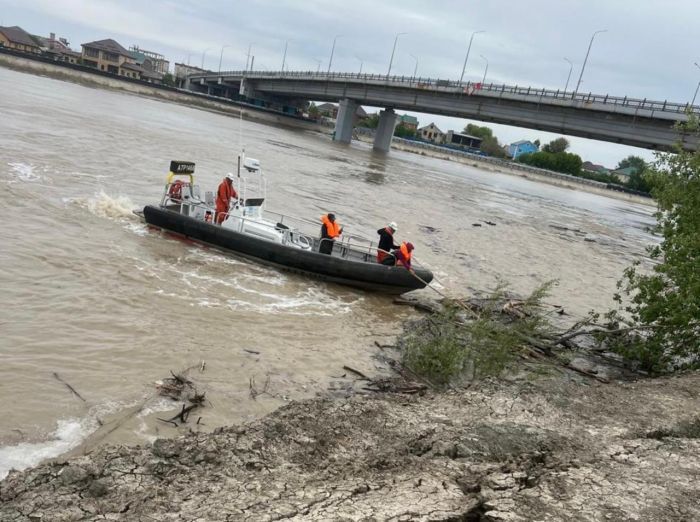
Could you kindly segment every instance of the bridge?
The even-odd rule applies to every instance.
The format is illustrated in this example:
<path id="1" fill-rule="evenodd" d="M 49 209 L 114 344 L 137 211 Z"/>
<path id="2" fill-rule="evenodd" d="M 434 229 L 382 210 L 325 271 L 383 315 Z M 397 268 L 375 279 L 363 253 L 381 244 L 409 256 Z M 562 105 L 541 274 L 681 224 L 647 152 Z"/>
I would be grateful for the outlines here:
<path id="1" fill-rule="evenodd" d="M 688 120 L 690 113 L 700 117 L 700 106 L 660 101 L 537 88 L 409 77 L 348 73 L 231 71 L 218 73 L 208 72 L 188 76 L 185 87 L 195 91 L 232 98 L 260 99 L 284 104 L 302 106 L 307 100 L 340 102 L 334 137 L 336 141 L 350 143 L 352 136 L 353 118 L 358 105 L 382 107 L 373 147 L 385 151 L 389 150 L 397 116 L 394 110 L 402 110 L 442 115 L 527 128 L 658 150 L 671 150 L 679 142 L 685 150 L 698 150 L 698 137 L 680 132 L 674 125 Z"/>

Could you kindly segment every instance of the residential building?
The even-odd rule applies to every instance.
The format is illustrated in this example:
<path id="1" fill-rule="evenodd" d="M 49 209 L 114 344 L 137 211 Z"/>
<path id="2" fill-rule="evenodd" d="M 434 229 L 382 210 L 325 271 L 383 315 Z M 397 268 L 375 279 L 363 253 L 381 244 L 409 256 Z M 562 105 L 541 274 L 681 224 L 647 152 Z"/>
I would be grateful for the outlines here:
<path id="1" fill-rule="evenodd" d="M 507 155 L 514 159 L 523 154 L 531 153 L 536 152 L 540 149 L 538 146 L 532 142 L 527 140 L 521 140 L 510 144 L 507 151 Z"/>
<path id="2" fill-rule="evenodd" d="M 446 144 L 462 148 L 475 149 L 479 149 L 482 141 L 482 139 L 477 137 L 461 133 L 455 132 L 451 130 L 447 132 L 445 139 Z"/>
<path id="3" fill-rule="evenodd" d="M 322 103 L 317 106 L 320 115 L 329 118 L 336 120 L 338 111 L 338 106 L 334 104 L 330 103 Z"/>
<path id="4" fill-rule="evenodd" d="M 169 61 L 165 59 L 164 55 L 151 51 L 141 49 L 136 45 L 132 45 L 129 50 L 136 60 L 136 63 L 148 71 L 164 75 L 169 73 Z"/>
<path id="5" fill-rule="evenodd" d="M 130 52 L 113 39 L 106 39 L 82 44 L 82 59 L 84 64 L 102 71 L 127 77 L 140 79 L 144 68 L 136 64 L 135 59 Z"/>
<path id="6" fill-rule="evenodd" d="M 637 168 L 631 166 L 620 169 L 613 170 L 610 174 L 617 178 L 620 182 L 627 183 L 629 182 L 631 175 L 637 172 Z"/>
<path id="7" fill-rule="evenodd" d="M 610 174 L 610 170 L 603 166 L 595 164 L 589 161 L 585 161 L 582 165 L 582 170 L 593 173 L 602 174 Z"/>
<path id="8" fill-rule="evenodd" d="M 418 120 L 416 117 L 405 114 L 398 117 L 398 125 L 402 125 L 406 128 L 410 130 L 416 131 L 418 127 Z"/>
<path id="9" fill-rule="evenodd" d="M 433 143 L 439 144 L 444 143 L 445 137 L 445 133 L 440 130 L 434 123 L 428 125 L 417 129 L 417 137 L 425 141 L 429 141 Z"/>
<path id="10" fill-rule="evenodd" d="M 80 63 L 82 55 L 78 52 L 74 51 L 70 48 L 69 43 L 66 38 L 56 38 L 55 33 L 50 33 L 48 38 L 36 35 L 32 35 L 35 40 L 40 44 L 41 50 L 43 55 L 50 57 L 57 61 L 62 61 L 75 64 Z"/>
<path id="11" fill-rule="evenodd" d="M 39 54 L 41 50 L 40 44 L 28 33 L 18 26 L 14 26 L 10 27 L 0 27 L 0 46 L 1 46 L 20 51 Z"/>

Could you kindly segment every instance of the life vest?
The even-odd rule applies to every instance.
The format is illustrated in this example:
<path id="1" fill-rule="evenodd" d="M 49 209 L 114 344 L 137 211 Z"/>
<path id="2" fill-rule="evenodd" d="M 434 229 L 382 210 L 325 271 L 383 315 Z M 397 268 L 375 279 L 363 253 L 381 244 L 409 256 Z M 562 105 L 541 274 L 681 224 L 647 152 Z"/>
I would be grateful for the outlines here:
<path id="1" fill-rule="evenodd" d="M 399 259 L 399 261 L 403 264 L 407 263 L 406 262 L 410 265 L 412 254 L 408 249 L 406 242 L 402 242 L 401 246 L 400 247 L 400 251 L 403 256 L 403 259 Z"/>
<path id="2" fill-rule="evenodd" d="M 326 226 L 326 230 L 327 234 L 330 238 L 334 239 L 340 235 L 340 226 L 336 219 L 335 223 L 330 221 L 327 215 L 324 215 L 320 218 L 322 223 Z"/>
<path id="3" fill-rule="evenodd" d="M 182 201 L 182 190 L 186 183 L 181 180 L 175 180 L 171 185 L 168 192 L 168 197 L 172 200 L 178 202 Z"/>

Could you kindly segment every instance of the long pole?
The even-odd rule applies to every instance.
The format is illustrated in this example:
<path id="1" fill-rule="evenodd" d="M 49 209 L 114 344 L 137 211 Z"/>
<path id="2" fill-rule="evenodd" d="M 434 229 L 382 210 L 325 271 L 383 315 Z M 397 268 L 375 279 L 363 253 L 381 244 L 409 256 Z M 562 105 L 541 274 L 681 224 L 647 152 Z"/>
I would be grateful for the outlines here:
<path id="1" fill-rule="evenodd" d="M 470 51 L 474 37 L 477 34 L 485 32 L 486 31 L 474 31 L 471 36 L 468 47 L 463 66 L 462 72 L 460 78 L 460 83 L 462 83 L 466 68 L 470 52 Z"/>
<path id="2" fill-rule="evenodd" d="M 486 62 L 486 65 L 482 81 L 482 87 L 485 83 L 486 77 L 487 75 L 489 64 L 488 60 L 482 55 L 479 56 Z"/>
<path id="3" fill-rule="evenodd" d="M 418 63 L 418 59 L 412 54 L 409 55 L 415 60 L 415 65 L 413 74 L 412 81 L 416 81 L 415 80 L 417 73 Z"/>
<path id="4" fill-rule="evenodd" d="M 247 71 L 249 70 L 249 64 L 252 70 L 252 64 L 251 66 L 250 63 L 251 52 L 252 44 L 249 44 L 248 51 L 246 56 L 247 56 L 246 66 L 245 70 Z"/>
<path id="5" fill-rule="evenodd" d="M 285 44 L 283 56 L 282 65 L 281 70 L 283 74 L 286 60 L 286 57 L 288 45 L 288 41 L 285 41 Z"/>
<path id="6" fill-rule="evenodd" d="M 591 38 L 584 61 L 580 74 L 576 88 L 573 94 L 577 93 L 581 83 L 583 74 L 585 69 L 593 41 L 596 35 L 600 33 L 607 32 L 607 30 L 599 30 L 594 32 Z"/>
<path id="7" fill-rule="evenodd" d="M 333 58 L 336 41 L 339 37 L 342 37 L 342 35 L 336 35 L 333 40 L 332 48 L 329 60 L 328 69 L 327 74 L 330 75 L 330 72 Z"/>
<path id="8" fill-rule="evenodd" d="M 565 86 L 564 90 L 564 94 L 567 91 L 572 72 L 573 68 L 573 64 L 568 58 L 564 57 L 565 62 L 566 61 L 570 64 L 570 68 Z"/>
<path id="9" fill-rule="evenodd" d="M 387 79 L 388 79 L 390 75 L 393 62 L 393 60 L 399 36 L 407 34 L 408 33 L 397 33 L 395 37 L 395 39 L 393 47 L 391 56 L 387 75 Z"/>
<path id="10" fill-rule="evenodd" d="M 219 74 L 221 72 L 223 53 L 224 49 L 228 47 L 232 47 L 229 45 L 223 45 L 221 49 L 219 64 L 218 70 Z"/>
<path id="11" fill-rule="evenodd" d="M 695 93 L 692 100 L 690 105 L 693 106 L 694 106 L 696 98 L 700 89 L 700 81 L 699 81 L 695 91 Z M 696 62 L 693 64 L 700 69 L 700 65 Z"/>
<path id="12" fill-rule="evenodd" d="M 354 57 L 359 61 L 360 61 L 360 67 L 358 75 L 361 75 L 362 73 L 363 64 L 363 60 L 357 56 Z"/>

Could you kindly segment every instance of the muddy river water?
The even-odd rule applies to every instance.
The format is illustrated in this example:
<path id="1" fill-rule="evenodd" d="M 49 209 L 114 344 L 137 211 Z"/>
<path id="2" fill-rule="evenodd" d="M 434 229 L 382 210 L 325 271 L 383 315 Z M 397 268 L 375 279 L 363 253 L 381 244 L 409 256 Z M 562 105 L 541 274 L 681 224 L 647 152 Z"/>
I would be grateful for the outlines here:
<path id="1" fill-rule="evenodd" d="M 547 279 L 559 280 L 549 301 L 563 304 L 572 317 L 584 315 L 590 308 L 610 306 L 616 280 L 652 239 L 644 229 L 653 223 L 651 207 L 402 152 L 378 156 L 365 144 L 338 146 L 322 133 L 280 128 L 126 94 L 0 69 L 0 410 L 0 476 L 75 447 L 104 420 L 136 406 L 136 413 L 106 439 L 112 442 L 143 442 L 178 432 L 160 421 L 174 405 L 155 394 L 153 382 L 185 367 L 211 401 L 202 415 L 202 430 L 259 416 L 293 399 L 309 397 L 337 385 L 346 363 L 366 372 L 376 371 L 374 339 L 387 340 L 413 312 L 392 304 L 391 299 L 287 274 L 148 230 L 131 211 L 159 199 L 170 159 L 195 160 L 198 184 L 211 191 L 233 167 L 241 138 L 249 156 L 260 159 L 269 184 L 267 208 L 311 219 L 333 209 L 346 229 L 371 238 L 390 220 L 399 223 L 398 237 L 415 243 L 417 259 L 436 273 L 438 288 L 455 295 L 507 281 L 515 292 L 528 292 Z M 251 381 L 268 392 L 251 399 Z M 72 385 L 85 401 L 72 394 L 64 382 Z"/>

